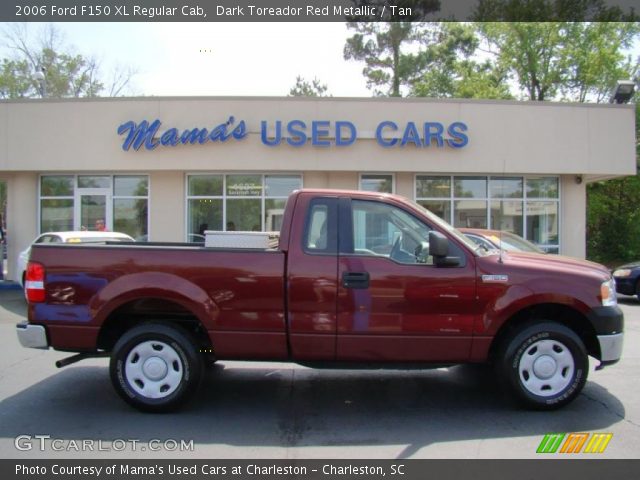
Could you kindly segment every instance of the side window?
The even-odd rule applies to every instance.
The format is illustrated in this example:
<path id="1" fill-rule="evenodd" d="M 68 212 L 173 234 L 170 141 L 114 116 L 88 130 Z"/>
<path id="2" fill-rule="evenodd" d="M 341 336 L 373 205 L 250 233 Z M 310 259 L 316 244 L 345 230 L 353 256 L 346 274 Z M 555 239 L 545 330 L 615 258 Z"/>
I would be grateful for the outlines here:
<path id="1" fill-rule="evenodd" d="M 433 264 L 433 259 L 428 252 L 428 235 L 431 228 L 403 210 L 388 204 L 377 202 L 353 200 L 352 205 L 352 214 L 354 254 L 358 255 L 379 256 L 386 257 L 399 263 L 412 264 Z"/>
<path id="2" fill-rule="evenodd" d="M 337 253 L 337 199 L 331 198 L 319 198 L 311 201 L 307 216 L 304 240 L 304 250 L 308 253 L 333 254 Z"/>

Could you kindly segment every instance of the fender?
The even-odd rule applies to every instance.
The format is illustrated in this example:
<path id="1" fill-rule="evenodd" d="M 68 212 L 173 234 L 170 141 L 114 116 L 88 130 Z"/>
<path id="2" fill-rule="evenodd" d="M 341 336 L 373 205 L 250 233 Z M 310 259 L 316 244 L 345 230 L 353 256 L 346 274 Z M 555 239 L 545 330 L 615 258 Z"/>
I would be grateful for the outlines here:
<path id="1" fill-rule="evenodd" d="M 586 316 L 590 309 L 584 302 L 571 296 L 561 293 L 548 291 L 544 292 L 534 293 L 529 287 L 522 285 L 515 285 L 508 288 L 505 292 L 503 296 L 496 298 L 494 302 L 487 304 L 482 315 L 481 321 L 477 322 L 474 335 L 489 336 L 495 335 L 502 325 L 510 318 L 519 312 L 529 307 L 545 304 L 550 304 L 563 305 L 571 308 Z"/>
<path id="2" fill-rule="evenodd" d="M 200 287 L 176 275 L 158 272 L 144 272 L 126 275 L 119 277 L 99 291 L 90 301 L 88 307 L 96 325 L 102 325 L 112 312 L 126 303 L 145 298 L 158 298 L 175 302 L 194 314 L 206 330 L 213 330 L 220 311 L 215 302 Z"/>

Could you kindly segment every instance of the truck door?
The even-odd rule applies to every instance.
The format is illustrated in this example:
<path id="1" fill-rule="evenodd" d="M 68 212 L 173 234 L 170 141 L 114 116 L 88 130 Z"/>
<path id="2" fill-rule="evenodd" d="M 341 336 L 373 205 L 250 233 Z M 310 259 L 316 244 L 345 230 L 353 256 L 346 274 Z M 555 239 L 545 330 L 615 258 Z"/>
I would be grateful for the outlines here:
<path id="1" fill-rule="evenodd" d="M 449 267 L 436 267 L 428 254 L 428 234 L 432 227 L 419 218 L 400 207 L 387 202 L 341 198 L 340 203 L 340 244 L 339 263 L 337 359 L 346 361 L 451 362 L 463 361 L 469 358 L 476 301 L 475 269 L 473 257 L 450 240 L 450 255 L 460 255 L 461 265 Z"/>
<path id="2" fill-rule="evenodd" d="M 289 338 L 291 355 L 294 360 L 303 361 L 335 360 L 337 320 L 336 316 L 337 288 L 338 198 L 310 196 L 302 194 L 298 198 L 292 223 L 292 243 L 289 248 L 287 265 L 288 317 Z"/>

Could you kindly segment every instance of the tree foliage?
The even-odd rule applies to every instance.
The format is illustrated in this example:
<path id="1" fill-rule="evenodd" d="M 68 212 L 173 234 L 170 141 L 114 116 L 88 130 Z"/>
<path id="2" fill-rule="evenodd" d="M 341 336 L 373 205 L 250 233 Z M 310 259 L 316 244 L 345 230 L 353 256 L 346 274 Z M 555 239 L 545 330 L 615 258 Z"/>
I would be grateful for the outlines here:
<path id="1" fill-rule="evenodd" d="M 320 79 L 314 78 L 313 80 L 309 81 L 305 79 L 301 76 L 297 76 L 295 85 L 289 90 L 289 96 L 323 97 L 332 96 L 328 94 L 328 85 L 321 83 Z"/>
<path id="2" fill-rule="evenodd" d="M 134 68 L 117 66 L 106 81 L 102 74 L 99 62 L 94 58 L 81 55 L 65 45 L 60 30 L 52 25 L 48 25 L 41 30 L 38 40 L 32 39 L 25 25 L 13 24 L 3 35 L 4 46 L 12 53 L 12 57 L 0 59 L 0 98 L 85 97 L 95 97 L 106 93 L 109 96 L 117 96 L 125 90 L 135 73 Z"/>
<path id="3" fill-rule="evenodd" d="M 373 90 L 376 95 L 401 96 L 401 87 L 409 85 L 417 78 L 424 67 L 424 60 L 420 55 L 410 52 L 412 48 L 416 50 L 422 36 L 422 24 L 410 22 L 350 22 L 347 26 L 356 32 L 352 37 L 348 38 L 344 50 L 344 59 L 362 61 L 366 64 L 362 72 L 367 81 L 367 87 Z"/>
<path id="4" fill-rule="evenodd" d="M 636 159 L 638 174 L 631 176 L 594 183 L 587 186 L 587 258 L 612 266 L 616 266 L 632 260 L 640 260 L 640 146 L 637 140 L 640 136 L 640 105 L 636 104 Z"/>
<path id="5" fill-rule="evenodd" d="M 418 79 L 414 82 L 411 88 L 411 95 L 441 98 L 451 97 L 462 98 L 474 98 L 505 99 L 512 98 L 507 81 L 507 74 L 500 65 L 495 65 L 488 60 L 480 61 L 474 58 L 479 44 L 478 37 L 473 27 L 468 25 L 449 23 L 444 23 L 425 32 L 422 42 L 424 46 L 425 68 Z"/>
<path id="6" fill-rule="evenodd" d="M 604 101 L 617 79 L 633 78 L 638 68 L 638 59 L 631 59 L 623 53 L 639 35 L 640 25 L 633 23 L 535 22 L 507 22 L 475 24 L 492 55 L 496 68 L 513 76 L 528 99 L 539 101 L 559 98 L 572 101 Z"/>

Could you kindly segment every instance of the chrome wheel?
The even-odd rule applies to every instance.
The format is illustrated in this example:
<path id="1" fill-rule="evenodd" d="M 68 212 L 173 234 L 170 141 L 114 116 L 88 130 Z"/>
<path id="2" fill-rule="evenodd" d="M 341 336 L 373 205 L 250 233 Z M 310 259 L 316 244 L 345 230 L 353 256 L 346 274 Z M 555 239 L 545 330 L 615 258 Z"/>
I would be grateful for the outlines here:
<path id="1" fill-rule="evenodd" d="M 532 394 L 544 397 L 552 397 L 564 391 L 574 379 L 575 363 L 574 358 L 567 346 L 556 340 L 545 339 L 537 341 L 530 345 L 521 356 L 518 366 L 518 372 L 523 386 Z"/>
<path id="2" fill-rule="evenodd" d="M 184 373 L 184 367 L 181 359 L 177 351 L 165 342 L 152 340 L 143 342 L 135 346 L 128 354 L 125 361 L 125 375 L 130 387 L 138 394 L 149 399 L 159 399 L 171 395 L 181 384 Z"/>

